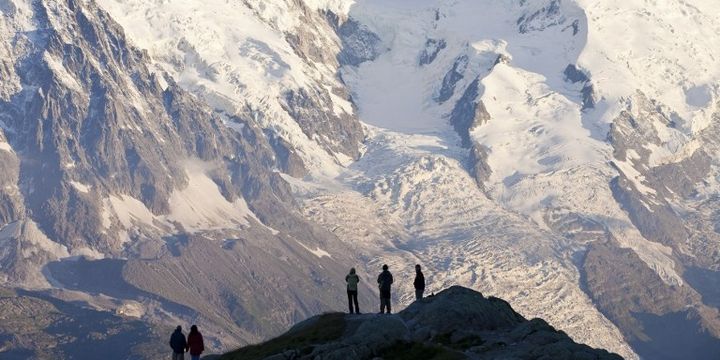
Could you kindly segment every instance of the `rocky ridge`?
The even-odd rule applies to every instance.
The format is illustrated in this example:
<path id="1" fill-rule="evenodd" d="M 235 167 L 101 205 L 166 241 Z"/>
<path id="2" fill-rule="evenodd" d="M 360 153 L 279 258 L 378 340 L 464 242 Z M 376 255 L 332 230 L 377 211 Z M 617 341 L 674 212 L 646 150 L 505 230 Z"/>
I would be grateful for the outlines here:
<path id="1" fill-rule="evenodd" d="M 265 359 L 269 360 L 330 359 L 362 360 L 367 359 L 539 359 L 599 359 L 623 359 L 618 355 L 573 342 L 564 332 L 555 329 L 540 318 L 528 320 L 513 310 L 506 301 L 493 297 L 485 297 L 478 292 L 458 286 L 453 286 L 434 295 L 415 302 L 399 313 L 391 315 L 347 315 L 340 313 L 329 313 L 313 317 L 296 325 L 279 337 L 258 345 L 252 345 L 224 355 L 218 359 Z"/>

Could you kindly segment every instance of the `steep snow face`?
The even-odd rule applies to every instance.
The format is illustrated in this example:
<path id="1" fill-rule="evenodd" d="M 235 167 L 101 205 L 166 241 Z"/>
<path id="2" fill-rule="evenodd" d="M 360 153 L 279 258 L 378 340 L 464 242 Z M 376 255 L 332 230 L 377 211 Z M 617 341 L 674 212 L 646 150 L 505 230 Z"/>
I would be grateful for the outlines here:
<path id="1" fill-rule="evenodd" d="M 234 229 L 246 228 L 250 226 L 248 219 L 252 219 L 262 224 L 252 212 L 243 198 L 236 198 L 233 202 L 229 201 L 223 196 L 219 187 L 206 173 L 203 164 L 195 162 L 188 166 L 185 171 L 188 181 L 185 188 L 175 190 L 169 197 L 169 215 L 156 215 L 140 201 L 128 195 L 112 196 L 105 200 L 103 211 L 106 217 L 115 217 L 125 229 L 130 229 L 136 226 L 150 226 L 159 230 L 177 229 L 180 233 L 193 233 L 211 230 Z M 104 223 L 105 228 L 110 226 L 109 218 Z M 82 191 L 82 187 L 77 190 Z"/>
<path id="2" fill-rule="evenodd" d="M 281 139 L 283 150 L 277 152 L 280 158 L 297 153 L 304 167 L 314 174 L 336 174 L 338 166 L 357 156 L 357 146 L 363 134 L 354 116 L 354 110 L 336 76 L 337 64 L 336 56 L 340 50 L 340 42 L 324 13 L 331 10 L 343 15 L 350 4 L 339 1 L 313 1 L 306 3 L 294 1 L 259 1 L 230 2 L 221 0 L 195 1 L 99 0 L 100 4 L 120 22 L 136 45 L 147 50 L 159 68 L 171 74 L 181 86 L 202 97 L 218 111 L 256 121 L 274 137 Z"/>
<path id="3" fill-rule="evenodd" d="M 580 103 L 580 96 L 564 71 L 568 65 L 578 66 L 587 81 L 592 82 L 595 100 L 601 102 L 596 110 L 582 115 L 570 114 L 574 118 L 584 118 L 583 126 L 601 140 L 608 125 L 626 105 L 626 101 L 639 89 L 649 97 L 669 107 L 677 118 L 678 126 L 689 134 L 705 128 L 716 110 L 720 77 L 720 59 L 714 55 L 714 41 L 720 34 L 720 26 L 716 18 L 720 5 L 712 1 L 669 1 L 650 5 L 642 1 L 585 2 L 581 1 L 548 1 L 542 0 L 505 2 L 483 1 L 434 1 L 414 2 L 369 0 L 356 2 L 350 9 L 351 15 L 383 36 L 384 45 L 394 50 L 373 64 L 365 64 L 358 69 L 359 76 L 380 76 L 385 82 L 372 82 L 383 87 L 383 97 L 361 86 L 351 86 L 356 94 L 362 116 L 398 130 L 406 125 L 425 129 L 433 127 L 431 116 L 420 110 L 430 107 L 427 94 L 414 94 L 437 86 L 437 79 L 429 80 L 432 64 L 419 75 L 410 74 L 412 67 L 403 66 L 412 63 L 410 53 L 421 51 L 426 40 L 442 40 L 444 45 L 433 54 L 436 63 L 443 63 L 441 72 L 448 71 L 446 58 L 460 55 L 458 49 L 464 46 L 471 48 L 470 64 L 459 75 L 469 81 L 492 65 L 472 60 L 487 52 L 507 55 L 514 71 L 525 72 L 515 78 L 521 81 L 539 75 L 539 79 L 530 81 L 546 86 L 545 93 L 555 92 L 568 103 L 559 107 L 574 109 L 573 103 Z M 391 108 L 393 103 L 398 105 L 398 113 L 418 120 L 410 124 L 385 119 L 398 118 Z M 497 96 L 494 92 L 480 89 L 482 97 Z M 518 86 L 510 91 L 523 91 L 522 86 Z M 506 77 L 500 82 L 515 83 Z M 579 138 L 582 142 L 589 137 L 585 134 Z M 546 108 L 553 108 L 558 104 L 547 104 Z M 419 97 L 424 101 L 411 102 Z"/>
<path id="4" fill-rule="evenodd" d="M 672 108 L 685 131 L 696 132 L 708 126 L 719 98 L 720 60 L 716 55 L 717 39 L 720 34 L 720 23 L 717 18 L 720 8 L 718 1 L 663 1 L 650 4 L 639 0 L 624 1 L 614 0 L 601 2 L 578 0 L 586 13 L 588 32 L 588 41 L 578 59 L 578 64 L 589 71 L 599 95 L 605 98 L 610 106 L 640 89 L 650 97 Z M 606 115 L 606 119 L 613 117 L 611 113 Z"/>
<path id="5" fill-rule="evenodd" d="M 474 139 L 491 149 L 491 155 L 488 161 L 493 173 L 488 181 L 500 183 L 511 177 L 518 179 L 527 174 L 544 173 L 581 166 L 604 166 L 612 149 L 605 142 L 594 139 L 590 130 L 586 129 L 580 121 L 582 114 L 577 104 L 562 94 L 553 90 L 543 75 L 505 64 L 498 64 L 489 75 L 482 79 L 481 84 L 485 89 L 482 99 L 488 112 L 494 119 L 473 132 Z"/>
<path id="6" fill-rule="evenodd" d="M 375 61 L 363 63 L 358 67 L 344 67 L 341 74 L 343 79 L 353 92 L 353 98 L 358 105 L 360 118 L 367 123 L 384 128 L 410 133 L 420 133 L 435 132 L 446 127 L 441 111 L 432 104 L 433 92 L 436 79 L 417 70 L 418 59 L 416 51 L 424 46 L 431 23 L 418 21 L 418 13 L 430 17 L 431 13 L 427 5 L 431 2 L 388 2 L 359 2 L 350 8 L 352 16 L 367 25 L 377 34 L 381 34 L 382 48 L 392 49 L 379 56 Z"/>

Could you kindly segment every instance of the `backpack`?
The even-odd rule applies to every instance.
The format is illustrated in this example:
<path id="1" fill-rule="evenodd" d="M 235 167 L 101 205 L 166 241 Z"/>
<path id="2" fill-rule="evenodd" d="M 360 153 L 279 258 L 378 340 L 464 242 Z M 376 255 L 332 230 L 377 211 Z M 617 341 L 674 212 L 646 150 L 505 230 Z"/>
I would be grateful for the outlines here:
<path id="1" fill-rule="evenodd" d="M 348 290 L 353 291 L 357 291 L 357 285 L 360 281 L 358 275 L 356 274 L 350 274 L 346 276 L 347 288 Z"/>

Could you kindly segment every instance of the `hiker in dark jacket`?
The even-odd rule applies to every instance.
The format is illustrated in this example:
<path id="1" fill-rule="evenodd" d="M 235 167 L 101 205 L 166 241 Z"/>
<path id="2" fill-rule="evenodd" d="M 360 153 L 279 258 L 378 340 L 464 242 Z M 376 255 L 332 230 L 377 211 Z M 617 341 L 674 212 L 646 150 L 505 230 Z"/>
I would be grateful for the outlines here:
<path id="1" fill-rule="evenodd" d="M 357 295 L 358 295 L 358 284 L 360 280 L 356 272 L 355 268 L 351 268 L 349 273 L 345 278 L 347 285 L 348 302 L 349 306 L 349 313 L 351 314 L 355 313 L 360 314 Z M 354 302 L 354 308 L 352 307 Z"/>
<path id="2" fill-rule="evenodd" d="M 379 286 L 380 294 L 380 312 L 381 314 L 385 313 L 385 308 L 387 308 L 387 314 L 391 314 L 391 286 L 393 282 L 393 278 L 392 274 L 388 270 L 388 265 L 384 264 L 382 268 L 383 270 L 378 277 L 377 281 Z"/>
<path id="3" fill-rule="evenodd" d="M 172 348 L 173 352 L 172 360 L 184 360 L 184 354 L 186 350 L 187 344 L 185 336 L 182 332 L 182 326 L 177 326 L 177 327 L 171 336 L 169 343 L 171 348 Z"/>
<path id="4" fill-rule="evenodd" d="M 187 340 L 187 349 L 191 356 L 191 360 L 199 360 L 201 354 L 204 350 L 204 344 L 202 334 L 198 330 L 197 325 L 192 325 Z"/>
<path id="5" fill-rule="evenodd" d="M 423 298 L 423 294 L 425 289 L 425 280 L 424 275 L 421 270 L 421 267 L 418 263 L 415 267 L 416 272 L 416 276 L 414 280 L 414 285 L 416 297 L 416 300 L 419 300 Z"/>

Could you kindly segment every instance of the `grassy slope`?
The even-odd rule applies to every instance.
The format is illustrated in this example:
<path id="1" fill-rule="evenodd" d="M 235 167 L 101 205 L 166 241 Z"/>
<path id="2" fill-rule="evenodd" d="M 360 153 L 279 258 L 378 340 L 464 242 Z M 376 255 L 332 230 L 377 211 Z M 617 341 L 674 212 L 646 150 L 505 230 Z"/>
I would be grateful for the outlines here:
<path id="1" fill-rule="evenodd" d="M 226 354 L 220 358 L 224 360 L 232 360 L 236 359 L 249 360 L 262 359 L 265 357 L 292 349 L 298 349 L 302 353 L 309 353 L 313 351 L 313 345 L 332 341 L 341 337 L 345 331 L 347 324 L 342 313 L 328 313 L 318 317 L 316 321 L 305 325 L 299 328 L 295 328 L 276 338 L 260 344 L 247 346 Z"/>

